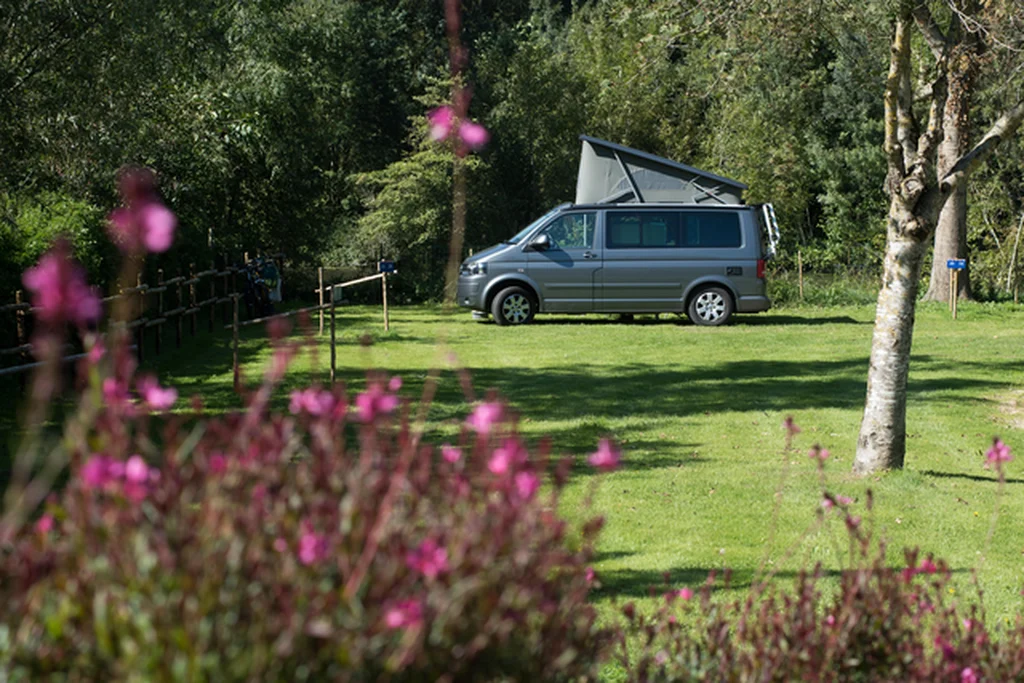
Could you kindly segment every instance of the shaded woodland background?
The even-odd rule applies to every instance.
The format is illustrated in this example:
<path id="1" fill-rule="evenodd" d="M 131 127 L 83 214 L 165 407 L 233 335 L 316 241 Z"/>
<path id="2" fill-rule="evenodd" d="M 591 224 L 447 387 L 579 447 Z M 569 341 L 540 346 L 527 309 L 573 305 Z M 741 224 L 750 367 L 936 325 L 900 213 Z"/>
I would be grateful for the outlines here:
<path id="1" fill-rule="evenodd" d="M 187 263 L 240 258 L 242 251 L 289 254 L 294 279 L 319 264 L 358 269 L 386 256 L 397 260 L 401 276 L 395 283 L 398 302 L 434 300 L 441 295 L 451 216 L 451 155 L 427 140 L 425 112 L 448 99 L 450 86 L 442 2 L 435 0 L 269 0 L 247 3 L 207 0 L 157 10 L 142 0 L 13 0 L 0 6 L 0 303 L 11 301 L 20 277 L 59 232 L 69 234 L 94 283 L 112 280 L 115 255 L 104 235 L 104 215 L 116 204 L 115 173 L 124 163 L 148 164 L 160 173 L 162 195 L 180 217 L 181 236 L 172 250 L 146 265 L 176 272 Z M 573 199 L 580 132 L 633 146 L 746 182 L 749 202 L 772 201 L 778 211 L 784 242 L 777 268 L 791 267 L 799 248 L 806 269 L 858 277 L 878 274 L 885 238 L 886 203 L 882 112 L 890 33 L 888 0 L 871 0 L 853 5 L 795 0 L 707 3 L 696 0 L 465 0 L 463 40 L 469 50 L 470 114 L 492 132 L 491 144 L 469 162 L 467 249 L 479 249 L 506 237 L 555 204 Z M 974 295 L 988 300 L 1008 296 L 1004 289 L 1024 199 L 1024 156 L 1017 136 L 970 179 L 967 231 Z M 1021 81 L 1021 71 L 1005 69 L 994 59 L 980 63 L 969 121 L 979 136 Z"/>

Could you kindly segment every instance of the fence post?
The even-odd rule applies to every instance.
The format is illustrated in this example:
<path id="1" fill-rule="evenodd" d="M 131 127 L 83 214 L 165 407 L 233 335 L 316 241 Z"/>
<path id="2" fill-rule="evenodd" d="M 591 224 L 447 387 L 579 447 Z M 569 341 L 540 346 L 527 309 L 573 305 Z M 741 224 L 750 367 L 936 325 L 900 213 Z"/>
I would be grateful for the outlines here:
<path id="1" fill-rule="evenodd" d="M 239 351 L 239 313 L 238 294 L 232 295 L 233 307 L 233 383 L 235 392 L 238 393 L 240 388 Z"/>
<path id="2" fill-rule="evenodd" d="M 798 250 L 798 271 L 799 293 L 799 298 L 802 303 L 804 299 L 804 281 L 803 277 L 802 254 L 801 250 Z"/>
<path id="3" fill-rule="evenodd" d="M 185 308 L 183 300 L 182 287 L 182 280 L 180 275 L 176 282 L 176 301 L 178 312 L 175 317 L 176 319 L 176 348 L 180 348 L 182 344 L 183 330 L 183 325 L 182 320 Z"/>
<path id="4" fill-rule="evenodd" d="M 228 260 L 225 254 L 222 260 L 224 269 L 222 287 L 225 298 L 229 296 L 228 280 L 231 269 L 228 264 Z M 222 306 L 222 322 L 226 323 L 229 315 L 229 303 L 225 300 Z"/>
<path id="5" fill-rule="evenodd" d="M 336 339 L 336 321 L 335 317 L 336 307 L 336 293 L 334 289 L 331 290 L 330 313 L 330 383 L 333 388 L 336 375 L 336 349 L 335 345 Z"/>
<path id="6" fill-rule="evenodd" d="M 25 312 L 22 308 L 18 308 L 15 313 L 16 323 L 17 346 L 22 346 L 27 343 L 25 320 Z M 15 294 L 15 303 L 19 305 L 23 303 L 23 291 L 19 289 Z"/>
<path id="7" fill-rule="evenodd" d="M 384 328 L 385 331 L 389 331 L 390 327 L 389 322 L 389 317 L 387 293 L 387 273 L 383 273 L 381 278 L 382 286 L 382 300 L 383 306 Z"/>
<path id="8" fill-rule="evenodd" d="M 163 323 L 161 322 L 156 325 L 155 338 L 155 355 L 159 356 L 162 348 L 162 331 Z M 163 318 L 164 306 L 164 291 L 158 291 L 158 318 Z M 158 288 L 162 290 L 164 286 L 164 272 L 162 268 L 158 270 L 158 281 L 157 279 Z"/>
<path id="9" fill-rule="evenodd" d="M 196 334 L 196 326 L 197 322 L 196 317 L 196 299 L 195 272 L 195 264 L 190 262 L 189 269 L 189 307 L 192 311 L 190 315 L 190 334 L 193 338 Z"/>
<path id="10" fill-rule="evenodd" d="M 144 350 L 144 335 L 145 325 L 141 322 L 145 312 L 145 293 L 141 290 L 142 284 L 142 274 L 138 272 L 136 283 L 138 304 L 134 322 L 141 323 L 136 326 L 135 334 L 137 349 L 137 357 L 140 364 L 144 362 L 145 357 Z"/>
<path id="11" fill-rule="evenodd" d="M 214 330 L 214 325 L 216 302 L 216 272 L 214 260 L 210 260 L 210 272 L 211 270 L 210 281 L 211 286 L 210 295 L 210 302 L 208 314 L 208 329 L 211 334 Z"/>
<path id="12" fill-rule="evenodd" d="M 324 331 L 324 311 L 323 313 L 324 297 L 323 267 L 318 267 L 318 302 L 320 307 L 319 314 L 319 334 L 322 335 Z M 333 288 L 332 290 L 332 300 L 333 298 Z"/>

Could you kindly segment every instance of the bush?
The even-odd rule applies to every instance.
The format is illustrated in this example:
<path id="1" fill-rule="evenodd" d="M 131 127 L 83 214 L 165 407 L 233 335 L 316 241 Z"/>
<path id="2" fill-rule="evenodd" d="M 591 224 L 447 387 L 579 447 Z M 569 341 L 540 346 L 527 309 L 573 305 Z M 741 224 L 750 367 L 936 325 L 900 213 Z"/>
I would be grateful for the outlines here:
<path id="1" fill-rule="evenodd" d="M 595 677 L 610 632 L 598 627 L 588 597 L 587 563 L 600 520 L 587 524 L 570 549 L 570 529 L 556 511 L 569 463 L 557 464 L 553 485 L 539 489 L 549 465 L 544 455 L 528 454 L 503 406 L 495 400 L 477 406 L 456 447 L 426 444 L 411 405 L 398 399 L 399 379 L 371 375 L 368 391 L 350 401 L 342 389 L 294 392 L 289 413 L 267 410 L 271 393 L 294 347 L 279 345 L 271 378 L 248 398 L 246 411 L 227 416 L 157 417 L 151 412 L 175 400 L 149 378 L 137 384 L 141 402 L 128 399 L 133 363 L 122 355 L 104 386 L 94 384 L 85 396 L 105 394 L 105 400 L 82 409 L 96 418 L 80 424 L 89 434 L 71 449 L 71 483 L 50 499 L 36 527 L 21 531 L 0 564 L 0 664 L 15 681 L 59 674 L 75 679 L 301 680 L 435 680 L 445 675 L 456 678 L 564 680 Z"/>

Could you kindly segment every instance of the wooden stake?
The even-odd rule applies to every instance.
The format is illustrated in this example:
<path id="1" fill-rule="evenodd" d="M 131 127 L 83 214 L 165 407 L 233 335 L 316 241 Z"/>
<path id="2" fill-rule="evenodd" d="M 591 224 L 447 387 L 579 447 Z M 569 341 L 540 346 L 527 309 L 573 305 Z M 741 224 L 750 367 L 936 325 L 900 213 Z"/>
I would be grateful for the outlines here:
<path id="1" fill-rule="evenodd" d="M 193 309 L 190 318 L 190 334 L 193 338 L 196 334 L 196 324 L 197 322 L 195 309 L 197 300 L 195 283 L 191 281 L 195 279 L 195 263 L 190 263 L 189 268 L 189 277 L 190 281 L 189 288 L 189 308 Z"/>
<path id="2" fill-rule="evenodd" d="M 145 357 L 144 348 L 144 334 L 145 326 L 140 323 L 136 328 L 136 333 L 137 357 L 140 364 L 144 362 Z M 139 289 L 137 293 L 138 306 L 135 318 L 137 320 L 145 316 L 145 294 Z M 142 283 L 142 274 L 138 272 L 137 276 L 136 287 L 141 289 Z"/>
<path id="3" fill-rule="evenodd" d="M 235 392 L 239 394 L 240 388 L 239 349 L 239 297 L 235 294 L 232 298 L 233 302 L 233 383 Z"/>
<path id="4" fill-rule="evenodd" d="M 183 332 L 183 325 L 182 320 L 185 307 L 183 299 L 181 279 L 179 278 L 176 283 L 176 298 L 177 308 L 181 310 L 176 315 L 176 348 L 180 348 L 182 344 Z"/>
<path id="5" fill-rule="evenodd" d="M 335 292 L 332 288 L 331 301 L 329 309 L 330 313 L 330 384 L 333 388 L 336 376 L 336 319 L 336 299 Z"/>
<path id="6" fill-rule="evenodd" d="M 802 252 L 798 249 L 798 271 L 799 293 L 799 298 L 802 303 L 804 299 L 804 280 L 803 275 L 802 256 Z"/>
<path id="7" fill-rule="evenodd" d="M 210 283 L 211 287 L 210 294 L 210 304 L 208 314 L 208 329 L 211 334 L 214 330 L 214 323 L 216 304 L 216 276 L 215 273 L 210 277 Z M 210 270 L 215 272 L 215 264 L 212 259 L 210 262 Z"/>
<path id="8" fill-rule="evenodd" d="M 27 343 L 25 320 L 25 311 L 19 308 L 15 312 L 16 322 L 17 346 L 22 346 Z M 19 305 L 23 303 L 23 293 L 20 289 L 15 292 L 15 303 Z"/>
<path id="9" fill-rule="evenodd" d="M 155 336 L 155 355 L 160 356 L 162 345 L 162 329 L 163 323 L 159 323 L 156 327 Z M 158 309 L 157 314 L 158 318 L 163 318 L 164 306 L 164 291 L 158 292 Z M 163 288 L 164 284 L 164 272 L 162 268 L 158 270 L 158 288 Z"/>
<path id="10" fill-rule="evenodd" d="M 952 274 L 952 287 L 951 291 L 952 303 L 952 316 L 955 321 L 957 319 L 958 287 L 958 278 L 959 270 L 954 270 Z"/>
<path id="11" fill-rule="evenodd" d="M 383 306 L 384 328 L 385 331 L 389 331 L 390 327 L 389 322 L 389 315 L 387 293 L 387 274 L 385 272 L 381 278 L 382 286 L 382 300 Z"/>
<path id="12" fill-rule="evenodd" d="M 321 308 L 319 312 L 319 334 L 322 335 L 324 331 L 324 311 L 323 313 L 324 297 L 323 267 L 318 267 L 318 290 L 319 304 Z M 332 290 L 332 301 L 333 299 L 333 288 Z"/>

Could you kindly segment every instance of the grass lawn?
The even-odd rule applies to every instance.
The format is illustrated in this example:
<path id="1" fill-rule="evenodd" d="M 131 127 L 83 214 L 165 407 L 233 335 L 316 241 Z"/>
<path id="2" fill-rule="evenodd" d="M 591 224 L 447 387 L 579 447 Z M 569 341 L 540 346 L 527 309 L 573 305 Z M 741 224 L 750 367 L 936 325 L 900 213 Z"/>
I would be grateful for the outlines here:
<path id="1" fill-rule="evenodd" d="M 603 610 L 615 602 L 641 598 L 668 573 L 674 586 L 701 584 L 710 570 L 732 567 L 736 591 L 750 585 L 764 562 L 784 581 L 806 564 L 821 561 L 827 571 L 841 568 L 847 536 L 838 516 L 797 543 L 814 520 L 822 496 L 817 472 L 805 453 L 816 442 L 832 451 L 827 470 L 829 490 L 854 498 L 856 512 L 890 541 L 892 562 L 902 562 L 901 547 L 912 544 L 946 559 L 955 571 L 955 593 L 973 601 L 972 570 L 977 569 L 990 617 L 1003 619 L 1019 612 L 1024 574 L 1024 539 L 1018 519 L 1024 518 L 1024 475 L 1020 461 L 1009 463 L 1006 490 L 1000 502 L 995 474 L 981 467 L 993 434 L 1001 435 L 1019 456 L 1024 455 L 1024 307 L 965 304 L 955 323 L 941 305 L 920 305 L 916 327 L 908 406 L 908 449 L 905 471 L 860 479 L 850 474 L 862 408 L 874 306 L 818 309 L 796 308 L 740 318 L 721 329 L 699 328 L 674 317 L 646 318 L 627 325 L 609 317 L 540 317 L 533 325 L 511 329 L 473 322 L 466 312 L 447 313 L 438 307 L 394 308 L 390 333 L 383 332 L 378 308 L 339 308 L 339 378 L 358 390 L 366 367 L 376 367 L 404 377 L 403 395 L 415 396 L 430 368 L 444 363 L 448 350 L 471 372 L 477 391 L 496 388 L 522 416 L 522 429 L 531 442 L 549 434 L 555 451 L 584 458 L 604 435 L 615 435 L 627 454 L 619 472 L 601 476 L 594 509 L 608 517 L 596 568 L 603 584 L 596 598 Z M 210 410 L 227 410 L 240 404 L 231 387 L 230 337 L 221 332 L 156 360 L 162 379 L 187 394 L 200 393 Z M 431 416 L 441 432 L 454 432 L 468 411 L 454 372 L 445 371 Z M 250 328 L 242 346 L 245 374 L 254 381 L 269 356 L 260 331 Z M 297 362 L 287 382 L 296 385 L 326 379 L 328 351 L 326 334 L 318 347 L 318 363 Z M 577 519 L 594 474 L 582 465 L 564 500 L 564 512 Z M 789 414 L 803 430 L 785 453 L 782 421 Z M 873 515 L 863 511 L 867 488 L 876 494 Z M 990 544 L 986 544 L 997 503 L 1000 512 Z M 375 341 L 368 350 L 357 342 L 364 333 Z M 276 400 L 286 405 L 284 389 Z"/>

